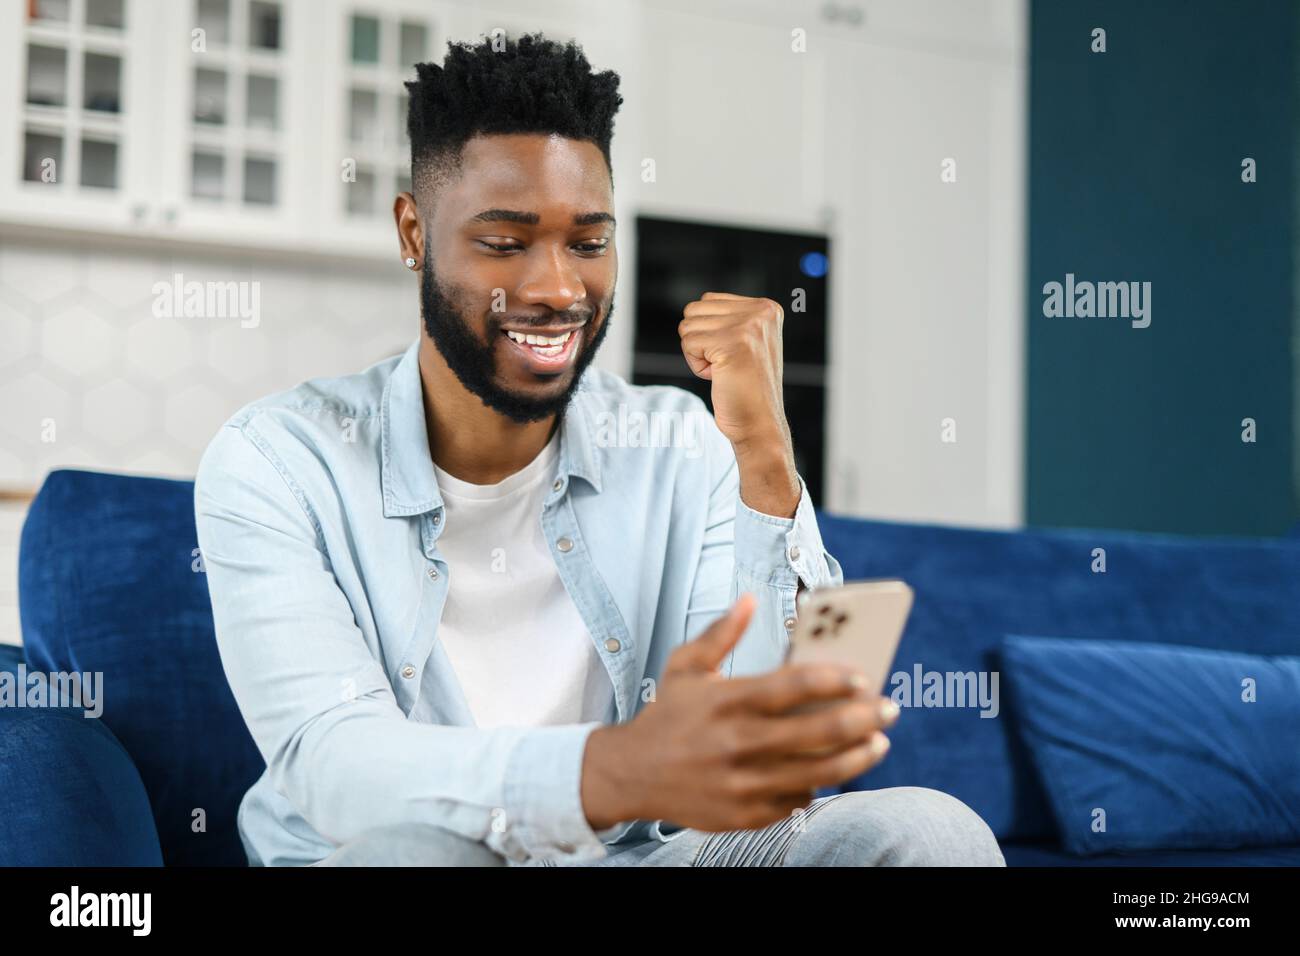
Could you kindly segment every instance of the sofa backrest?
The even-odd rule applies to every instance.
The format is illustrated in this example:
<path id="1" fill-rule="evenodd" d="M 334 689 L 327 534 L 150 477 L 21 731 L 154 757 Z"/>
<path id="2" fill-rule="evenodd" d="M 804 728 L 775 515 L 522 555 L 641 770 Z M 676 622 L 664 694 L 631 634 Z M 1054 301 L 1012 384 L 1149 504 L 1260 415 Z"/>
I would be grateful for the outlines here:
<path id="1" fill-rule="evenodd" d="M 841 562 L 846 580 L 901 576 L 915 589 L 915 605 L 891 673 L 909 677 L 886 688 L 886 694 L 914 683 L 916 669 L 940 674 L 1000 671 L 999 646 L 1005 634 L 1167 643 L 1272 655 L 1300 655 L 1300 548 L 1295 540 L 1192 539 L 1150 534 L 1061 530 L 991 531 L 860 520 L 822 514 L 818 519 L 827 550 Z M 904 785 L 933 787 L 959 797 L 981 815 L 1001 840 L 1051 839 L 1056 833 L 1041 786 L 1016 733 L 1013 700 L 1000 680 L 999 716 L 984 718 L 978 708 L 907 706 L 891 735 L 891 753 L 879 767 L 841 789 L 872 789 Z M 1104 549 L 1105 573 L 1092 570 L 1101 555 L 1094 549 Z"/>
<path id="2" fill-rule="evenodd" d="M 217 651 L 207 586 L 197 555 L 192 482 L 64 470 L 50 473 L 32 504 L 22 531 L 19 560 L 20 613 L 28 667 L 46 671 L 102 672 L 103 721 L 132 756 L 148 794 L 165 862 L 169 865 L 244 865 L 247 860 L 235 826 L 239 801 L 265 767 L 230 693 Z"/>
<path id="3" fill-rule="evenodd" d="M 234 823 L 240 799 L 265 767 L 231 695 L 217 653 L 207 587 L 197 552 L 191 482 L 67 470 L 51 472 L 29 511 L 20 548 L 20 610 L 29 668 L 104 674 L 104 722 L 134 759 L 151 802 L 164 858 L 169 865 L 240 865 L 246 860 Z M 847 578 L 902 577 L 916 589 L 916 603 L 892 671 L 897 674 L 999 671 L 998 646 L 1007 633 L 1074 638 L 1153 641 L 1267 654 L 1300 654 L 1300 545 L 1293 541 L 1203 540 L 1112 532 L 1044 531 L 1002 532 L 868 521 L 818 513 L 824 541 Z M 908 706 L 893 733 L 890 757 L 878 768 L 843 789 L 914 785 L 950 792 L 977 810 L 1003 840 L 1040 840 L 1054 835 L 1041 787 L 1015 731 L 1011 696 L 1000 692 L 998 717 L 982 718 L 978 708 Z M 1106 572 L 1093 572 L 1096 548 L 1105 550 Z M 207 829 L 196 831 L 196 811 L 202 811 Z"/>

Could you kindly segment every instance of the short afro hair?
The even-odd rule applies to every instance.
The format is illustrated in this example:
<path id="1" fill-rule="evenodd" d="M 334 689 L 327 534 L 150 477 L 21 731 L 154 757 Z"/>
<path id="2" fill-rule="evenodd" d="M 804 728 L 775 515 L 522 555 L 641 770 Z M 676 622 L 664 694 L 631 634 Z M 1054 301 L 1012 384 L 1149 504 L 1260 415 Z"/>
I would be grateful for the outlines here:
<path id="1" fill-rule="evenodd" d="M 562 45 L 534 32 L 517 38 L 484 36 L 477 44 L 449 42 L 443 66 L 427 63 L 416 64 L 417 79 L 404 84 L 409 92 L 408 122 L 413 186 L 433 196 L 459 171 L 465 143 L 478 134 L 545 133 L 594 143 L 601 150 L 612 178 L 610 151 L 614 117 L 624 99 L 618 92 L 620 78 L 613 70 L 594 74 L 581 47 L 573 39 Z"/>

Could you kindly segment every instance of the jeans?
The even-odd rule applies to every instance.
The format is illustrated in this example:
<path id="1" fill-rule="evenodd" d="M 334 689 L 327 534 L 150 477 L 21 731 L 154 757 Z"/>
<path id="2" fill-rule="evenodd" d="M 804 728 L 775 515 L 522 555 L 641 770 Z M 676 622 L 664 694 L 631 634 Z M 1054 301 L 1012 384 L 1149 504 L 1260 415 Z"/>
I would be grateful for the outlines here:
<path id="1" fill-rule="evenodd" d="M 656 839 L 607 847 L 609 855 L 593 861 L 533 860 L 517 864 L 489 850 L 484 844 L 443 829 L 428 825 L 376 828 L 346 843 L 315 865 L 333 866 L 765 866 L 1006 866 L 997 842 L 986 823 L 960 800 L 935 790 L 915 787 L 897 787 L 879 790 L 847 792 L 819 798 L 790 817 L 759 829 L 721 832 L 681 829 L 666 842 Z"/>

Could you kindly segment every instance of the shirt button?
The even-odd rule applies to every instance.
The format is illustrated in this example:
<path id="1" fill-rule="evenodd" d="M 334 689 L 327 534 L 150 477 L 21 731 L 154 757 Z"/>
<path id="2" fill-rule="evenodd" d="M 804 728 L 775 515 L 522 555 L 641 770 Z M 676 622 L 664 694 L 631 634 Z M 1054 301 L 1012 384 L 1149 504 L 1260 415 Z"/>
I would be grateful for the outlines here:
<path id="1" fill-rule="evenodd" d="M 415 668 L 411 665 L 408 664 L 403 667 L 401 671 L 402 678 L 410 679 L 414 677 L 415 673 Z"/>
<path id="2" fill-rule="evenodd" d="M 560 552 L 569 552 L 573 546 L 573 542 L 567 537 L 560 537 L 555 544 Z"/>
<path id="3" fill-rule="evenodd" d="M 564 853 L 572 853 L 574 850 L 574 845 L 566 841 L 561 841 L 557 843 L 557 848 Z"/>
<path id="4" fill-rule="evenodd" d="M 796 617 L 788 617 L 783 621 L 784 627 L 788 630 L 793 630 L 796 625 Z"/>
<path id="5" fill-rule="evenodd" d="M 434 525 L 438 525 L 441 520 L 441 515 L 436 513 L 433 516 L 432 521 Z"/>
<path id="6" fill-rule="evenodd" d="M 430 567 L 427 572 L 428 576 L 431 580 L 438 580 L 439 574 L 436 568 Z"/>
<path id="7" fill-rule="evenodd" d="M 796 546 L 794 546 L 789 549 L 789 558 L 792 562 L 797 561 L 800 555 L 800 549 Z"/>
<path id="8" fill-rule="evenodd" d="M 553 484 L 553 490 L 558 491 L 563 487 L 563 480 L 557 478 Z"/>
<path id="9" fill-rule="evenodd" d="M 605 648 L 612 653 L 618 652 L 621 648 L 621 642 L 616 638 L 609 638 L 604 643 Z"/>

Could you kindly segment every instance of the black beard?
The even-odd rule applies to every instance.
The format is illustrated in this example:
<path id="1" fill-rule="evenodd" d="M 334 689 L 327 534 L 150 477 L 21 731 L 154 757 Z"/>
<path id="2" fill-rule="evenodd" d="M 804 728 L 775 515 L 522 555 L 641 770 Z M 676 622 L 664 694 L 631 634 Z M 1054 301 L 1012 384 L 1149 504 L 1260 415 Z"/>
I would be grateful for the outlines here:
<path id="1" fill-rule="evenodd" d="M 596 313 L 592 310 L 584 327 L 580 353 L 575 358 L 571 383 L 563 392 L 550 398 L 536 399 L 520 395 L 496 385 L 495 343 L 501 332 L 501 321 L 491 314 L 487 319 L 487 344 L 475 335 L 454 302 L 455 295 L 445 294 L 432 268 L 431 244 L 426 244 L 424 266 L 421 277 L 421 308 L 425 331 L 461 384 L 490 408 L 520 424 L 534 422 L 564 411 L 608 330 L 613 309 L 612 295 L 604 320 L 592 338 L 589 332 Z"/>

